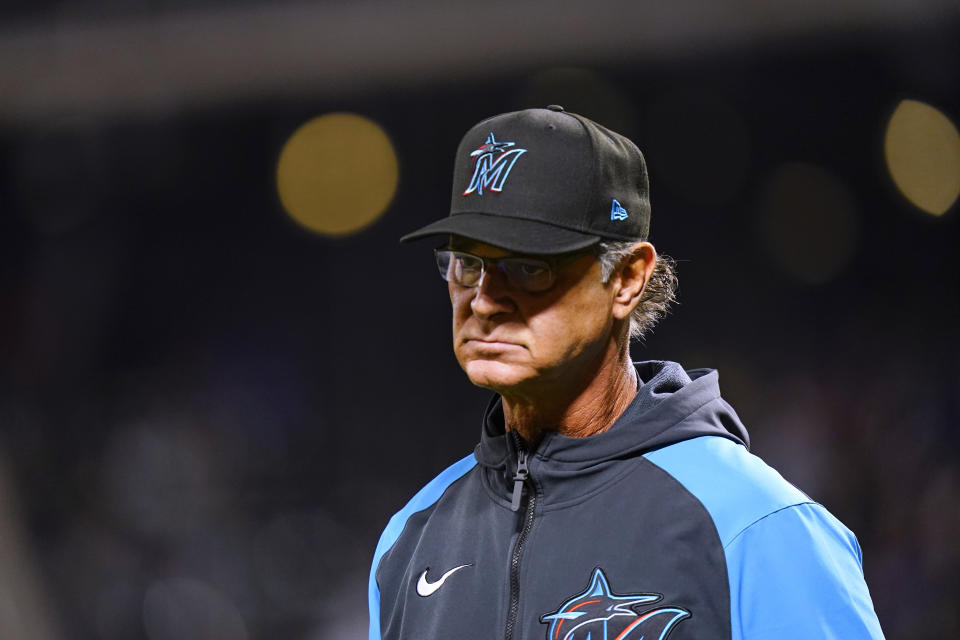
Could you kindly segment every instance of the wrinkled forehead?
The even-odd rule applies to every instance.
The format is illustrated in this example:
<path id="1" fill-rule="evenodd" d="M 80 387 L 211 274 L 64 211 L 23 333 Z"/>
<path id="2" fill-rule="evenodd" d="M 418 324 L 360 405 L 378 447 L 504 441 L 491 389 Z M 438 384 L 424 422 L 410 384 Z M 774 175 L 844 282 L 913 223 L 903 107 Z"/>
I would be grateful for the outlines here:
<path id="1" fill-rule="evenodd" d="M 511 255 L 520 255 L 492 245 L 473 239 L 458 235 L 450 235 L 448 239 L 448 248 L 467 252 L 484 257 L 496 258 Z"/>
<path id="2" fill-rule="evenodd" d="M 528 254 L 512 251 L 477 240 L 455 234 L 448 236 L 447 248 L 467 252 L 481 257 L 492 258 L 498 258 L 510 256 L 526 257 L 550 261 L 559 259 L 576 254 L 582 254 L 588 252 L 580 251 L 558 254 Z"/>

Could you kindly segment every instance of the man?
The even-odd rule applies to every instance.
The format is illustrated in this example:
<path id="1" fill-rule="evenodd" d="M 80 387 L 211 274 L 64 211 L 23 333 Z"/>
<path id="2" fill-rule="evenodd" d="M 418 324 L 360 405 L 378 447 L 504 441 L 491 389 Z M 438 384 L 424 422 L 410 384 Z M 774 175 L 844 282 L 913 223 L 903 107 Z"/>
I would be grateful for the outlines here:
<path id="1" fill-rule="evenodd" d="M 456 155 L 451 215 L 402 238 L 443 237 L 448 244 L 434 252 L 452 303 L 454 353 L 471 382 L 494 391 L 476 451 L 438 475 L 390 520 L 376 550 L 370 580 L 370 639 L 486 639 L 612 640 L 882 638 L 863 577 L 858 542 L 840 522 L 747 451 L 748 435 L 733 409 L 720 397 L 716 371 L 684 369 L 673 362 L 630 362 L 629 340 L 650 328 L 672 301 L 675 279 L 670 265 L 647 240 L 650 215 L 647 169 L 641 153 L 629 140 L 583 117 L 554 106 L 499 115 L 481 122 L 466 134 Z"/>

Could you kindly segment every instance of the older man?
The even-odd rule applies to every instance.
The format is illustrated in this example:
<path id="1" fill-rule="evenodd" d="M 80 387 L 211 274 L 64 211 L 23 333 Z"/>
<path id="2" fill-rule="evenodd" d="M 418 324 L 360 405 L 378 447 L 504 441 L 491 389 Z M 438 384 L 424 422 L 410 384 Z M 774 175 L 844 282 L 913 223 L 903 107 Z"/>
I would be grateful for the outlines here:
<path id="1" fill-rule="evenodd" d="M 647 240 L 650 215 L 647 171 L 642 154 L 629 140 L 583 117 L 554 106 L 494 116 L 468 131 L 456 154 L 451 215 L 403 238 L 443 237 L 447 243 L 434 253 L 452 303 L 454 353 L 471 382 L 496 392 L 484 415 L 481 439 L 474 452 L 442 472 L 391 519 L 377 547 L 370 578 L 370 639 L 486 639 L 610 640 L 882 638 L 862 572 L 859 546 L 851 531 L 748 451 L 748 434 L 733 410 L 720 396 L 716 371 L 684 369 L 673 362 L 630 362 L 630 338 L 648 330 L 672 302 L 675 280 L 671 266 Z"/>

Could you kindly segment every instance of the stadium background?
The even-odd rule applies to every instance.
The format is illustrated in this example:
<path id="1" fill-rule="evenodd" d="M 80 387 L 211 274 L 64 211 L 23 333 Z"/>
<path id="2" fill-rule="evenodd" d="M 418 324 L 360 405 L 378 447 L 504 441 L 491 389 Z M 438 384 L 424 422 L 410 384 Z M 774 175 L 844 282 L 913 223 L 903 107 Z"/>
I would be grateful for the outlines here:
<path id="1" fill-rule="evenodd" d="M 752 433 L 754 450 L 853 529 L 863 546 L 865 574 L 887 637 L 943 638 L 960 636 L 960 323 L 957 184 L 960 179 L 960 9 L 952 2 L 697 3 L 458 3 L 319 2 L 312 4 L 55 1 L 5 4 L 0 40 L 0 636 L 5 639 L 363 638 L 368 561 L 384 522 L 420 485 L 474 446 L 486 392 L 469 387 L 449 350 L 449 303 L 426 246 L 398 246 L 399 235 L 447 213 L 453 153 L 462 133 L 483 116 L 556 102 L 631 136 L 647 154 L 652 180 L 652 241 L 679 261 L 680 304 L 634 355 L 720 369 L 722 387 Z M 303 155 L 290 157 L 291 181 L 329 170 L 334 194 L 312 195 L 336 206 L 308 220 L 287 214 L 277 191 L 279 161 L 297 131 Z M 370 148 L 309 156 L 331 131 L 304 127 L 331 113 L 359 115 L 357 136 L 384 131 Z M 368 205 L 370 189 L 386 195 L 389 206 Z M 911 178 L 903 161 L 931 169 Z M 337 236 L 307 229 L 336 223 Z"/>

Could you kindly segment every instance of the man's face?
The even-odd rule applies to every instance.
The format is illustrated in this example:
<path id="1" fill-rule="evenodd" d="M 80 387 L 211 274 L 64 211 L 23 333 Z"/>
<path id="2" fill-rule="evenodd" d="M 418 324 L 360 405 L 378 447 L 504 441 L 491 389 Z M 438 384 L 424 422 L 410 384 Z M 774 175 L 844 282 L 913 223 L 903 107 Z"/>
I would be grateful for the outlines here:
<path id="1" fill-rule="evenodd" d="M 614 295 L 610 286 L 602 283 L 599 263 L 592 254 L 588 253 L 557 267 L 555 283 L 548 291 L 529 293 L 512 286 L 500 270 L 491 265 L 477 286 L 468 288 L 449 281 L 448 286 L 453 312 L 453 338 L 454 350 L 459 363 L 473 383 L 505 395 L 535 393 L 557 385 L 576 384 L 599 366 L 610 339 L 614 321 L 611 311 Z M 503 257 L 511 254 L 496 247 L 454 237 L 452 248 L 487 258 Z"/>

